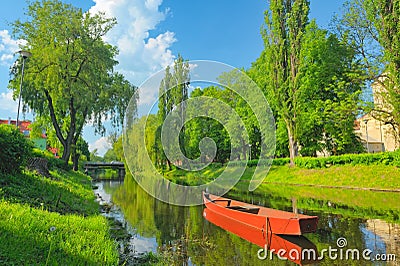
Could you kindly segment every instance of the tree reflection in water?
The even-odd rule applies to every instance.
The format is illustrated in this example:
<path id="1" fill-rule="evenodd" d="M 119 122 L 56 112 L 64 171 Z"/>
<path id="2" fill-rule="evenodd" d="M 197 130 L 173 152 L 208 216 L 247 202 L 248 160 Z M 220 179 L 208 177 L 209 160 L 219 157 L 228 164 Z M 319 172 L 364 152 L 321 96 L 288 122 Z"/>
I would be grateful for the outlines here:
<path id="1" fill-rule="evenodd" d="M 204 219 L 203 214 L 204 206 L 190 207 L 182 207 L 170 205 L 159 201 L 153 198 L 140 188 L 131 176 L 127 175 L 123 184 L 113 189 L 107 189 L 107 184 L 103 185 L 112 195 L 113 202 L 121 207 L 125 218 L 134 229 L 138 236 L 156 239 L 156 249 L 168 258 L 171 265 L 266 265 L 291 265 L 293 262 L 274 259 L 267 262 L 259 259 L 257 255 L 260 247 Z M 248 202 L 269 207 L 287 210 L 292 208 L 291 197 L 297 198 L 297 207 L 300 213 L 307 209 L 307 214 L 319 216 L 318 233 L 306 235 L 319 251 L 330 246 L 336 247 L 336 240 L 341 237 L 345 237 L 348 242 L 347 248 L 366 249 L 374 246 L 390 248 L 400 258 L 400 243 L 395 241 L 389 242 L 385 239 L 394 237 L 394 235 L 382 237 L 382 230 L 373 232 L 369 218 L 379 218 L 380 227 L 392 226 L 391 235 L 399 232 L 398 220 L 393 223 L 389 223 L 382 220 L 396 218 L 385 214 L 398 212 L 399 195 L 395 194 L 366 195 L 364 191 L 335 192 L 327 191 L 309 190 L 318 196 L 319 192 L 321 197 L 315 198 L 298 188 L 285 188 L 281 187 L 272 189 L 267 193 L 264 187 L 262 194 L 252 193 L 239 193 L 234 191 L 230 193 L 229 197 Z M 354 204 L 347 205 L 343 202 L 331 200 L 331 208 L 327 204 L 328 200 L 324 197 L 331 194 L 343 199 L 354 198 Z M 346 265 L 379 265 L 381 264 L 364 261 L 346 261 Z M 324 259 L 318 265 L 343 265 L 343 261 L 333 261 Z M 378 209 L 368 204 L 368 196 L 375 201 Z M 367 197 L 366 200 L 358 202 L 357 195 L 361 197 Z M 386 201 L 386 205 L 379 203 L 378 198 Z"/>

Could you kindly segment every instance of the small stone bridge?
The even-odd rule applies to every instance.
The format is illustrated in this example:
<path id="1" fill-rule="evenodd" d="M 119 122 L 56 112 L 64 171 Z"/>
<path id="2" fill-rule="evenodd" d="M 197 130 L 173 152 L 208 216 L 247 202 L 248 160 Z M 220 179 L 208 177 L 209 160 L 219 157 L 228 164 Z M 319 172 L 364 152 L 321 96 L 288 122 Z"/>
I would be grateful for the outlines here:
<path id="1" fill-rule="evenodd" d="M 103 169 L 110 169 L 117 170 L 118 172 L 118 178 L 119 180 L 123 180 L 125 176 L 125 172 L 126 174 L 124 163 L 122 162 L 112 161 L 114 162 L 88 162 L 84 164 L 85 173 L 95 178 L 98 178 L 99 174 L 99 172 Z"/>

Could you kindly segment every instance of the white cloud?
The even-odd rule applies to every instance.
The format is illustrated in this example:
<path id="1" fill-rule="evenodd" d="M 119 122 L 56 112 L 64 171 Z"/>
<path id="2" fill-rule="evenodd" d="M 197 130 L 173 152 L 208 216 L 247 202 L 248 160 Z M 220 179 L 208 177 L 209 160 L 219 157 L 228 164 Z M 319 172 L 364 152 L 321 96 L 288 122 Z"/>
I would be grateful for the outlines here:
<path id="1" fill-rule="evenodd" d="M 171 50 L 168 49 L 176 40 L 173 32 L 168 31 L 159 35 L 155 38 L 149 38 L 147 42 L 144 47 L 144 57 L 153 61 L 158 62 L 158 65 L 153 65 L 151 70 L 155 71 L 160 69 L 160 66 L 164 68 L 172 63 L 174 57 L 172 54 Z"/>
<path id="2" fill-rule="evenodd" d="M 23 40 L 16 40 L 12 39 L 8 31 L 9 30 L 0 30 L 0 64 L 5 66 L 9 66 L 13 63 L 14 59 L 14 54 L 20 50 L 20 46 L 22 46 L 26 44 L 27 43 Z"/>
<path id="3" fill-rule="evenodd" d="M 159 24 L 169 15 L 169 9 L 159 10 L 163 0 L 93 0 L 95 4 L 89 11 L 90 13 L 103 12 L 109 17 L 115 17 L 118 24 L 113 27 L 104 39 L 108 42 L 118 47 L 119 53 L 117 59 L 119 63 L 117 70 L 124 75 L 129 81 L 138 86 L 141 84 L 155 72 L 164 68 L 168 65 L 172 64 L 175 57 L 170 49 L 171 45 L 177 41 L 174 32 L 169 31 L 165 31 L 152 36 L 151 31 L 156 29 Z M 20 45 L 24 44 L 24 40 L 13 40 L 7 30 L 0 30 L 0 65 L 11 66 L 15 58 L 14 53 L 20 49 Z M 158 89 L 159 84 L 146 88 L 140 90 L 140 101 L 139 105 L 154 103 L 158 94 Z M 6 95 L 1 94 L 1 109 L 5 108 L 9 109 L 11 105 L 6 100 Z M 7 102 L 4 108 L 3 100 Z"/>
<path id="4" fill-rule="evenodd" d="M 89 143 L 89 151 L 91 152 L 97 149 L 98 155 L 100 156 L 104 156 L 104 155 L 107 151 L 107 150 L 111 148 L 111 146 L 106 137 L 102 137 L 98 139 L 91 143 Z"/>
<path id="5" fill-rule="evenodd" d="M 11 114 L 13 115 L 17 113 L 17 102 L 13 100 L 13 93 L 11 91 L 4 93 L 0 93 L 0 110 L 5 111 L 7 111 L 11 116 Z"/>
<path id="6" fill-rule="evenodd" d="M 125 77 L 135 85 L 140 85 L 153 73 L 171 64 L 175 58 L 170 49 L 171 45 L 177 41 L 174 33 L 170 31 L 166 31 L 155 36 L 150 36 L 150 31 L 156 29 L 160 22 L 166 19 L 169 9 L 164 10 L 160 10 L 161 0 L 94 0 L 95 4 L 89 11 L 90 13 L 103 12 L 109 17 L 115 17 L 118 23 L 105 37 L 105 41 L 117 46 L 120 52 L 117 58 L 119 62 L 118 71 L 125 75 Z M 142 89 L 140 93 L 140 104 L 145 104 L 151 101 L 155 101 L 158 90 L 158 86 L 155 87 Z"/>

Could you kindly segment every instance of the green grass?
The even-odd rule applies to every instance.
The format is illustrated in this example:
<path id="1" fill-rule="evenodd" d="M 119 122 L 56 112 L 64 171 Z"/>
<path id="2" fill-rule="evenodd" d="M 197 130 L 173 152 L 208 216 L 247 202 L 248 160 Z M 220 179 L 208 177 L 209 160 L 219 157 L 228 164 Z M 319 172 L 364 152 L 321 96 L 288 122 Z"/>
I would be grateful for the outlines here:
<path id="1" fill-rule="evenodd" d="M 77 215 L 61 215 L 57 213 L 39 210 L 25 205 L 3 202 L 0 203 L 0 226 L 1 230 L 0 237 L 0 265 L 54 265 L 115 265 L 118 260 L 118 255 L 116 251 L 114 242 L 109 238 L 107 220 L 101 216 L 93 216 L 85 217 Z"/>
<path id="2" fill-rule="evenodd" d="M 292 199 L 296 199 L 298 208 L 303 209 L 343 215 L 347 217 L 383 219 L 389 222 L 400 223 L 400 206 L 398 203 L 400 200 L 400 193 L 371 191 L 367 190 L 339 189 L 284 185 L 267 184 L 263 184 L 251 193 L 252 196 L 266 201 L 271 207 L 279 209 L 286 209 L 291 210 L 292 206 Z M 239 182 L 228 194 L 246 201 L 246 199 L 242 197 L 248 193 L 248 182 Z"/>
<path id="3" fill-rule="evenodd" d="M 95 201 L 89 178 L 81 173 L 57 169 L 51 172 L 53 179 L 48 179 L 28 171 L 15 175 L 0 175 L 0 265 L 118 265 L 118 254 L 115 243 L 110 237 L 108 220 L 99 214 L 99 206 Z"/>
<path id="4" fill-rule="evenodd" d="M 295 185 L 301 184 L 306 185 L 324 186 L 331 187 L 365 188 L 395 190 L 400 189 L 400 168 L 388 165 L 348 165 L 332 166 L 328 168 L 314 169 L 307 169 L 296 167 L 285 166 L 271 166 L 270 170 L 264 180 L 264 183 L 276 184 Z M 165 177 L 178 184 L 195 185 L 204 184 L 213 180 L 219 176 L 225 169 L 224 167 L 210 166 L 200 171 L 194 172 L 188 172 L 178 169 L 163 173 Z M 255 167 L 248 167 L 240 180 L 250 180 L 254 171 Z"/>
<path id="5" fill-rule="evenodd" d="M 20 174 L 12 175 L 4 175 L 0 177 L 0 196 L 9 202 L 16 203 L 25 203 L 32 207 L 58 212 L 63 214 L 68 213 L 73 213 L 89 215 L 97 213 L 98 208 L 98 204 L 94 201 L 94 197 L 90 181 L 88 177 L 78 172 L 66 171 L 57 169 L 56 171 L 50 171 L 54 179 L 45 178 L 34 173 L 26 171 Z"/>
<path id="6" fill-rule="evenodd" d="M 167 172 L 162 173 L 166 178 L 178 184 L 187 185 L 193 186 L 207 183 L 213 180 L 219 176 L 224 170 L 226 166 L 221 166 L 221 164 L 216 165 L 212 164 L 211 165 L 199 171 L 185 171 L 177 168 L 170 171 L 165 171 Z"/>
<path id="7" fill-rule="evenodd" d="M 382 165 L 358 165 L 354 166 L 350 165 L 346 165 L 342 166 L 332 166 L 328 168 L 318 169 L 303 169 L 295 167 L 291 168 L 287 166 L 272 166 L 267 176 L 264 181 L 264 183 L 299 184 L 339 187 L 360 188 L 386 189 L 391 190 L 400 189 L 400 169 L 394 166 Z"/>

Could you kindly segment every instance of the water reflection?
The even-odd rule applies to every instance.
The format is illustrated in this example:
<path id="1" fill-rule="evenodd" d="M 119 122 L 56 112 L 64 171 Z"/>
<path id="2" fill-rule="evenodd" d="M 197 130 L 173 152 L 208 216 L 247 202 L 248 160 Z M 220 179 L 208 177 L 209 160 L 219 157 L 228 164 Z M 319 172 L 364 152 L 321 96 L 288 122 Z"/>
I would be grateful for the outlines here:
<path id="1" fill-rule="evenodd" d="M 318 252 L 316 246 L 304 236 L 295 236 L 281 235 L 281 236 L 268 232 L 262 231 L 256 228 L 247 225 L 229 217 L 221 215 L 208 209 L 204 209 L 203 215 L 205 219 L 227 231 L 232 233 L 262 248 L 262 249 L 258 251 L 257 256 L 260 260 L 273 260 L 272 254 L 278 254 L 283 261 L 287 259 L 299 265 L 317 262 Z"/>
<path id="2" fill-rule="evenodd" d="M 139 187 L 131 177 L 127 176 L 123 184 L 112 183 L 104 183 L 99 189 L 111 194 L 113 202 L 121 208 L 124 220 L 129 224 L 135 234 L 132 244 L 142 251 L 158 251 L 169 257 L 172 265 L 291 265 L 295 263 L 276 259 L 265 261 L 258 259 L 257 254 L 261 246 L 255 244 L 208 221 L 203 216 L 203 206 L 191 207 L 180 207 L 167 204 L 154 199 Z M 246 202 L 289 211 L 292 209 L 292 197 L 297 198 L 297 207 L 300 213 L 307 209 L 307 214 L 319 216 L 319 223 L 317 233 L 306 235 L 319 251 L 330 247 L 337 248 L 336 243 L 338 238 L 343 237 L 347 239 L 347 247 L 362 250 L 369 247 L 375 253 L 390 252 L 400 258 L 399 223 L 385 222 L 381 219 L 369 219 L 376 217 L 396 217 L 383 215 L 390 213 L 396 214 L 398 206 L 397 194 L 390 196 L 380 194 L 387 204 L 382 204 L 375 196 L 371 195 L 375 201 L 377 208 L 368 205 L 369 198 L 363 202 L 346 205 L 343 201 L 336 200 L 334 196 L 330 197 L 331 207 L 327 205 L 328 200 L 323 192 L 312 191 L 316 194 L 321 193 L 321 198 L 314 198 L 307 193 L 289 194 L 285 192 L 290 188 L 274 188 L 274 192 L 261 194 L 253 193 L 239 193 L 234 191 L 227 196 Z M 317 265 L 398 265 L 394 262 L 383 263 L 364 261 L 333 261 L 326 258 Z M 338 191 L 333 192 L 323 190 L 330 195 L 342 193 Z M 357 202 L 356 192 L 350 191 L 352 197 Z M 363 191 L 359 191 L 361 196 L 365 196 Z M 342 194 L 343 199 L 348 196 Z"/>
<path id="3" fill-rule="evenodd" d="M 111 207 L 107 211 L 102 213 L 106 217 L 114 219 L 124 226 L 127 230 L 133 237 L 127 242 L 123 243 L 122 241 L 120 244 L 120 248 L 123 249 L 128 250 L 134 255 L 140 255 L 147 252 L 157 252 L 157 244 L 156 237 L 151 234 L 147 234 L 146 236 L 140 234 L 136 226 L 132 226 L 132 223 L 129 222 L 120 206 L 112 203 L 121 188 L 123 188 L 123 181 L 102 181 L 95 184 L 96 189 L 94 191 L 101 206 L 102 205 L 107 205 Z"/>

